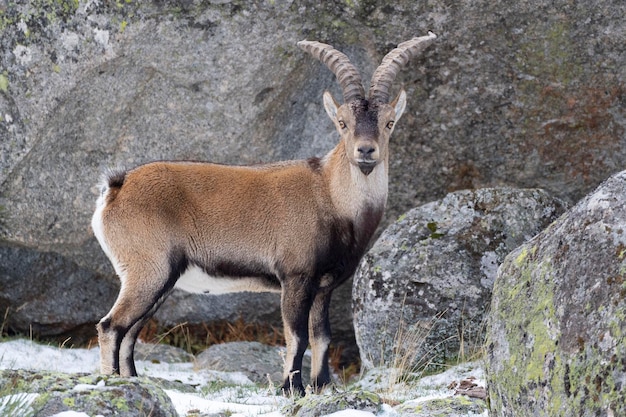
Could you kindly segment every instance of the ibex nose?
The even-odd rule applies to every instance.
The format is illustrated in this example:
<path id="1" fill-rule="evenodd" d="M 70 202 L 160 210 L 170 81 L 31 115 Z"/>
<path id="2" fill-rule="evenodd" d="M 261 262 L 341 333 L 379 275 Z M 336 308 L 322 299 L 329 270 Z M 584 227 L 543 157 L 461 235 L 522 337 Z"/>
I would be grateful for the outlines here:
<path id="1" fill-rule="evenodd" d="M 375 152 L 375 147 L 374 147 L 370 145 L 363 145 L 359 147 L 358 146 L 357 151 L 358 151 L 360 156 L 364 159 L 371 159 L 372 154 Z"/>

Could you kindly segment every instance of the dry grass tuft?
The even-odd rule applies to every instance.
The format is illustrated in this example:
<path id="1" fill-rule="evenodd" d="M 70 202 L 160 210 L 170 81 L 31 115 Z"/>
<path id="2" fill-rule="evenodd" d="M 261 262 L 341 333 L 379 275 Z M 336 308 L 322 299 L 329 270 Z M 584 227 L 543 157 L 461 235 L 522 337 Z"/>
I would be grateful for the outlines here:
<path id="1" fill-rule="evenodd" d="M 205 324 L 194 324 L 182 323 L 170 328 L 161 326 L 155 320 L 150 320 L 142 330 L 139 337 L 142 341 L 152 343 L 163 343 L 181 348 L 194 355 L 215 344 L 239 341 L 257 341 L 264 344 L 275 346 L 281 346 L 285 344 L 284 334 L 281 329 L 262 323 L 247 323 L 241 317 L 233 322 L 223 321 L 209 325 Z"/>

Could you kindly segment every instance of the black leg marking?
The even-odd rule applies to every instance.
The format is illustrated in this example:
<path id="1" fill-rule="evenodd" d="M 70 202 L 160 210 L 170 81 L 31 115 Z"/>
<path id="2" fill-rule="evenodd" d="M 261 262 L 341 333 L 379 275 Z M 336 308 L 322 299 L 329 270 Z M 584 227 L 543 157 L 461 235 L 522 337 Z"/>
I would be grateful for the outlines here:
<path id="1" fill-rule="evenodd" d="M 157 300 L 147 312 L 127 331 L 120 347 L 120 352 L 124 352 L 125 356 L 119 359 L 126 368 L 131 376 L 137 376 L 137 373 L 134 358 L 134 349 L 138 335 L 147 322 L 163 303 L 173 288 L 173 287 L 166 292 L 162 294 L 161 298 Z"/>
<path id="2" fill-rule="evenodd" d="M 331 298 L 332 290 L 325 290 L 317 293 L 310 311 L 309 322 L 310 341 L 312 352 L 312 360 L 311 379 L 314 389 L 318 391 L 331 382 L 329 366 L 329 356 L 328 349 L 331 338 L 331 332 L 329 316 L 329 309 Z"/>
<path id="3" fill-rule="evenodd" d="M 119 347 L 120 356 L 121 373 L 125 375 L 137 376 L 137 373 L 134 358 L 134 349 L 137 338 L 141 330 L 147 322 L 159 308 L 173 289 L 176 282 L 188 267 L 189 263 L 186 257 L 182 251 L 173 251 L 169 258 L 169 270 L 168 277 L 163 287 L 158 290 L 152 302 L 144 306 L 144 311 L 131 326 L 127 329 Z"/>
<path id="4" fill-rule="evenodd" d="M 308 330 L 309 312 L 313 299 L 313 291 L 310 280 L 304 277 L 299 276 L 295 277 L 289 277 L 284 283 L 281 300 L 281 307 L 283 319 L 285 335 L 287 342 L 287 353 L 284 377 L 283 391 L 286 395 L 291 394 L 297 394 L 304 395 L 305 391 L 302 382 L 302 359 L 305 351 L 308 345 Z"/>

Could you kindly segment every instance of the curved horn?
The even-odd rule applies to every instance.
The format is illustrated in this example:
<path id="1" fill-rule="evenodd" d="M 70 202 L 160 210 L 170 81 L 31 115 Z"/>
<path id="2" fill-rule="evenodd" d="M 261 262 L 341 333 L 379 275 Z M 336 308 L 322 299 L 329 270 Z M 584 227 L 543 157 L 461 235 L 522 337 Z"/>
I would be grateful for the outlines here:
<path id="1" fill-rule="evenodd" d="M 346 103 L 350 102 L 356 99 L 365 99 L 365 93 L 360 75 L 358 71 L 350 61 L 346 55 L 329 45 L 320 42 L 303 40 L 297 43 L 300 48 L 309 53 L 314 57 L 324 63 L 335 75 L 342 89 L 343 96 Z"/>
<path id="2" fill-rule="evenodd" d="M 381 63 L 375 71 L 372 77 L 369 93 L 370 101 L 377 101 L 385 103 L 389 103 L 389 92 L 391 85 L 397 74 L 401 69 L 405 67 L 410 60 L 429 46 L 436 37 L 435 33 L 429 32 L 427 36 L 417 37 L 399 44 L 398 47 L 389 52 L 383 59 Z"/>

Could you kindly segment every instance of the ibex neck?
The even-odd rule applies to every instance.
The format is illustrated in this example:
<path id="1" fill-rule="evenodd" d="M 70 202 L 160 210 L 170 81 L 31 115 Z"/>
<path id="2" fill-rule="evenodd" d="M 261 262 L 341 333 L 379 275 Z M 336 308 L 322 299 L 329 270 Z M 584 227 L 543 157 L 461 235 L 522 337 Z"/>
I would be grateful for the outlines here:
<path id="1" fill-rule="evenodd" d="M 324 175 L 330 190 L 332 201 L 340 215 L 352 219 L 356 222 L 363 216 L 376 217 L 376 224 L 380 220 L 386 204 L 388 189 L 387 160 L 382 162 L 367 176 L 362 173 L 359 168 L 351 164 L 346 156 L 344 142 L 342 141 L 323 160 Z"/>

